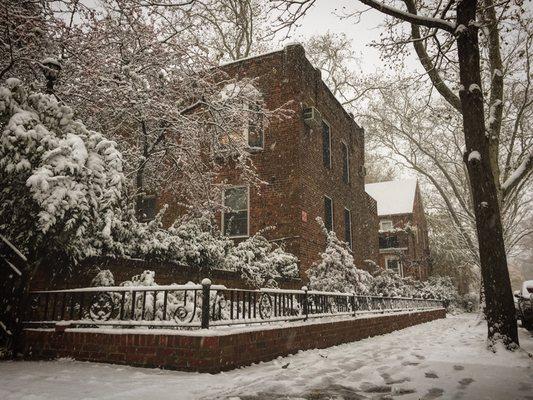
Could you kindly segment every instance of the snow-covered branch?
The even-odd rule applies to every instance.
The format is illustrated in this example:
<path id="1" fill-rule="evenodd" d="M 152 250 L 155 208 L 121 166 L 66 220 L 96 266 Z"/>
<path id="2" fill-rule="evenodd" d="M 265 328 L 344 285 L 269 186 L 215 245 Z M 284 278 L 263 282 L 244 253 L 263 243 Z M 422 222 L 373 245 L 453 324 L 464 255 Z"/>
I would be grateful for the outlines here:
<path id="1" fill-rule="evenodd" d="M 379 1 L 373 0 L 359 0 L 360 2 L 381 12 L 388 15 L 410 23 L 431 28 L 435 28 L 444 30 L 453 33 L 456 25 L 440 18 L 435 18 L 426 16 L 422 16 L 403 11 L 385 4 Z"/>
<path id="2" fill-rule="evenodd" d="M 521 163 L 515 170 L 501 186 L 504 196 L 510 192 L 513 188 L 517 186 L 520 181 L 530 173 L 533 169 L 533 151 L 529 151 L 531 152 L 525 157 Z"/>

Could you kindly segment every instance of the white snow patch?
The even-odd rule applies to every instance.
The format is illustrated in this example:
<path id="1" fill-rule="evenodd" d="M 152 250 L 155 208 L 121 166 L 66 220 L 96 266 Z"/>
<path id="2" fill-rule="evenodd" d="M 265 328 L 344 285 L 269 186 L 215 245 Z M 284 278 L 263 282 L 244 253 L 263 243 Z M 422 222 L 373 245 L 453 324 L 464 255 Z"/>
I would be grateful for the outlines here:
<path id="1" fill-rule="evenodd" d="M 471 151 L 468 157 L 468 162 L 470 162 L 474 160 L 479 161 L 481 160 L 481 156 L 479 152 L 477 151 Z"/>
<path id="2" fill-rule="evenodd" d="M 512 186 L 521 176 L 523 176 L 526 171 L 531 165 L 533 162 L 533 149 L 528 156 L 526 156 L 522 162 L 512 174 L 508 178 L 502 185 L 502 189 L 505 190 Z"/>
<path id="3" fill-rule="evenodd" d="M 471 84 L 469 87 L 469 91 L 473 93 L 477 91 L 480 92 L 481 92 L 481 89 L 479 85 L 475 84 Z"/>
<path id="4" fill-rule="evenodd" d="M 378 216 L 409 213 L 413 213 L 413 209 L 417 183 L 417 179 L 409 179 L 407 180 L 402 180 L 374 183 L 365 185 L 366 192 L 377 201 L 377 206 Z"/>
<path id="5" fill-rule="evenodd" d="M 434 398 L 436 387 L 442 399 L 460 398 L 469 399 L 506 399 L 523 398 L 530 392 L 532 360 L 525 351 L 533 352 L 533 338 L 525 329 L 519 328 L 522 349 L 515 352 L 500 351 L 495 354 L 486 349 L 486 324 L 478 322 L 477 315 L 463 314 L 408 328 L 389 334 L 329 348 L 306 351 L 290 356 L 215 375 L 139 368 L 66 360 L 39 362 L 24 361 L 0 363 L 0 398 L 13 400 L 17 399 L 64 400 L 76 398 L 156 399 L 161 400 L 226 399 L 255 398 L 259 399 L 280 398 L 310 398 L 319 393 L 325 398 L 342 398 L 343 392 L 335 392 L 340 388 L 362 398 L 374 398 L 377 394 L 370 392 L 372 388 L 382 388 L 387 391 L 378 395 L 389 395 L 407 390 L 413 391 L 397 398 L 404 399 Z M 437 377 L 429 378 L 425 374 L 431 372 Z"/>
<path id="6" fill-rule="evenodd" d="M 467 27 L 465 25 L 461 24 L 456 27 L 455 32 L 457 34 L 461 34 L 467 31 Z"/>

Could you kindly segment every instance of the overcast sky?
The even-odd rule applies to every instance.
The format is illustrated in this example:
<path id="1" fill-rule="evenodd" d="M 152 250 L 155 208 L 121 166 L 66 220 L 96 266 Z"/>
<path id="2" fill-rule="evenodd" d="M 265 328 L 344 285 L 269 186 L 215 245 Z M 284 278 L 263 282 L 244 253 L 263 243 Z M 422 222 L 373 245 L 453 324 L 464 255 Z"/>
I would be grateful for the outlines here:
<path id="1" fill-rule="evenodd" d="M 380 28 L 377 26 L 383 22 L 385 18 L 383 14 L 374 10 L 369 10 L 364 13 L 360 20 L 353 18 L 340 18 L 339 15 L 344 15 L 347 11 L 360 10 L 365 10 L 368 8 L 358 1 L 352 0 L 335 0 L 337 1 L 318 0 L 308 14 L 303 20 L 300 27 L 289 41 L 300 41 L 305 38 L 315 34 L 322 34 L 329 30 L 334 33 L 345 33 L 352 41 L 353 48 L 359 56 L 361 62 L 360 67 L 364 73 L 374 72 L 377 69 L 384 69 L 383 64 L 379 58 L 379 51 L 369 46 L 372 41 L 379 41 Z M 410 56 L 405 65 L 411 69 L 419 69 L 419 62 Z"/>

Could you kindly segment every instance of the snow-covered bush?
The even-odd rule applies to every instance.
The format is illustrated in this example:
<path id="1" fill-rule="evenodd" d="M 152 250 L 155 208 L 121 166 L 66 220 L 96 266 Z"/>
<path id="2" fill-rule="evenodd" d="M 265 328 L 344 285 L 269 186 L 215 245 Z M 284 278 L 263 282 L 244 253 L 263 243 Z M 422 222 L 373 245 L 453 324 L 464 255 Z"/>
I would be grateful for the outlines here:
<path id="1" fill-rule="evenodd" d="M 116 213 L 114 218 L 109 221 L 108 235 L 102 238 L 101 245 L 103 254 L 113 254 L 148 260 L 171 261 L 197 268 L 222 268 L 225 264 L 225 259 L 229 250 L 234 245 L 231 240 L 221 235 L 212 218 L 207 214 L 197 216 L 185 215 L 175 221 L 171 227 L 163 228 L 162 219 L 167 207 L 163 208 L 153 220 L 145 223 L 137 220 L 133 208 L 121 213 Z"/>
<path id="2" fill-rule="evenodd" d="M 209 214 L 205 214 L 198 216 L 185 216 L 178 220 L 169 230 L 170 234 L 179 239 L 180 247 L 179 261 L 184 264 L 200 268 L 223 268 L 225 265 L 225 260 L 228 253 L 233 246 L 233 242 L 229 238 L 222 236 L 218 228 Z"/>
<path id="3" fill-rule="evenodd" d="M 131 292 L 124 292 L 124 298 L 123 313 L 127 316 L 133 316 L 133 320 L 142 320 L 144 315 L 144 320 L 154 320 L 159 321 L 164 320 L 173 319 L 177 313 L 185 318 L 176 317 L 183 322 L 200 318 L 200 298 L 196 298 L 197 308 L 197 315 L 192 315 L 194 308 L 194 291 L 169 291 L 167 295 L 166 318 L 163 317 L 164 305 L 164 292 L 160 291 L 156 293 L 153 291 L 136 291 L 135 296 L 135 302 L 133 306 L 133 296 Z M 155 280 L 155 271 L 146 270 L 139 275 L 133 276 L 131 280 L 122 282 L 119 286 L 128 287 L 153 287 L 156 291 L 158 286 Z M 117 292 L 113 292 L 112 294 L 116 309 L 122 301 L 122 295 Z M 187 296 L 187 300 L 183 301 L 185 296 Z M 111 272 L 107 271 L 111 276 L 113 280 Z M 100 273 L 94 278 L 97 279 Z M 154 304 L 154 295 L 156 296 Z M 192 282 L 187 283 L 192 285 Z"/>
<path id="4" fill-rule="evenodd" d="M 371 275 L 366 271 L 356 268 L 354 264 L 354 260 L 346 242 L 339 240 L 334 232 L 326 229 L 322 220 L 317 217 L 317 221 L 321 227 L 326 237 L 326 249 L 321 255 L 321 260 L 313 265 L 307 272 L 309 279 L 310 287 L 314 290 L 341 292 L 348 293 L 367 294 L 369 290 L 369 285 L 372 279 Z"/>
<path id="5" fill-rule="evenodd" d="M 122 158 L 114 142 L 105 139 L 102 134 L 90 130 L 79 120 L 75 119 L 72 109 L 60 103 L 54 96 L 28 91 L 17 78 L 9 78 L 0 89 L 0 128 L 2 132 L 0 143 L 0 231 L 22 251 L 34 257 L 40 256 L 43 252 L 64 254 L 75 259 L 96 254 L 93 238 L 103 230 L 121 199 L 124 182 L 122 170 Z"/>
<path id="6" fill-rule="evenodd" d="M 282 277 L 296 277 L 298 274 L 297 257 L 290 253 L 286 252 L 280 247 L 270 242 L 259 233 L 241 242 L 236 246 L 230 250 L 226 262 L 227 268 L 237 270 L 246 283 L 255 288 L 277 286 L 276 280 Z"/>
<path id="7" fill-rule="evenodd" d="M 384 269 L 380 269 L 374 273 L 370 291 L 373 295 L 389 297 L 423 297 L 418 294 L 416 286 L 419 282 L 409 277 L 405 278 L 402 277 L 392 270 Z"/>
<path id="8" fill-rule="evenodd" d="M 449 312 L 464 311 L 469 312 L 474 310 L 476 301 L 471 302 L 472 298 L 469 296 L 462 298 L 459 294 L 453 282 L 451 277 L 438 276 L 434 276 L 423 282 L 417 282 L 416 286 L 417 290 L 416 295 L 419 297 L 431 299 L 441 300 Z"/>
<path id="9" fill-rule="evenodd" d="M 115 282 L 114 277 L 111 271 L 106 269 L 107 270 L 100 270 L 97 274 L 92 280 L 91 282 L 91 286 L 95 287 L 108 286 L 114 286 Z"/>

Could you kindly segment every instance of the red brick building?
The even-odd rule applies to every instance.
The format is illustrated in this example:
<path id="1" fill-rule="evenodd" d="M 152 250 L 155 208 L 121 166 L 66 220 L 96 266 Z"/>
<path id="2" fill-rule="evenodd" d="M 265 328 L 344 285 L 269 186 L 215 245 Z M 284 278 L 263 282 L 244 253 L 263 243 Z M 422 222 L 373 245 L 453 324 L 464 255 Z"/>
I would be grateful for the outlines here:
<path id="1" fill-rule="evenodd" d="M 281 243 L 300 259 L 300 276 L 306 280 L 305 270 L 316 261 L 325 247 L 325 238 L 315 219 L 320 216 L 329 228 L 352 246 L 356 267 L 366 266 L 364 260 L 377 260 L 378 250 L 376 202 L 364 191 L 364 131 L 344 109 L 322 80 L 320 72 L 308 62 L 302 45 L 290 45 L 281 50 L 227 64 L 223 68 L 231 77 L 255 79 L 254 86 L 261 92 L 266 108 L 273 110 L 283 106 L 293 111 L 289 118 L 272 121 L 264 131 L 245 134 L 251 149 L 251 157 L 260 179 L 267 183 L 257 188 L 248 186 L 232 179 L 231 167 L 226 174 L 232 186 L 225 193 L 225 202 L 233 211 L 220 216 L 220 224 L 225 234 L 238 240 L 252 235 L 266 227 L 274 226 L 273 230 L 264 232 L 268 239 Z"/>
<path id="2" fill-rule="evenodd" d="M 376 200 L 379 220 L 379 265 L 383 268 L 395 270 L 402 276 L 410 276 L 422 280 L 428 279 L 430 264 L 430 254 L 427 225 L 421 194 L 417 180 L 405 180 L 375 183 L 366 185 L 366 192 Z"/>

